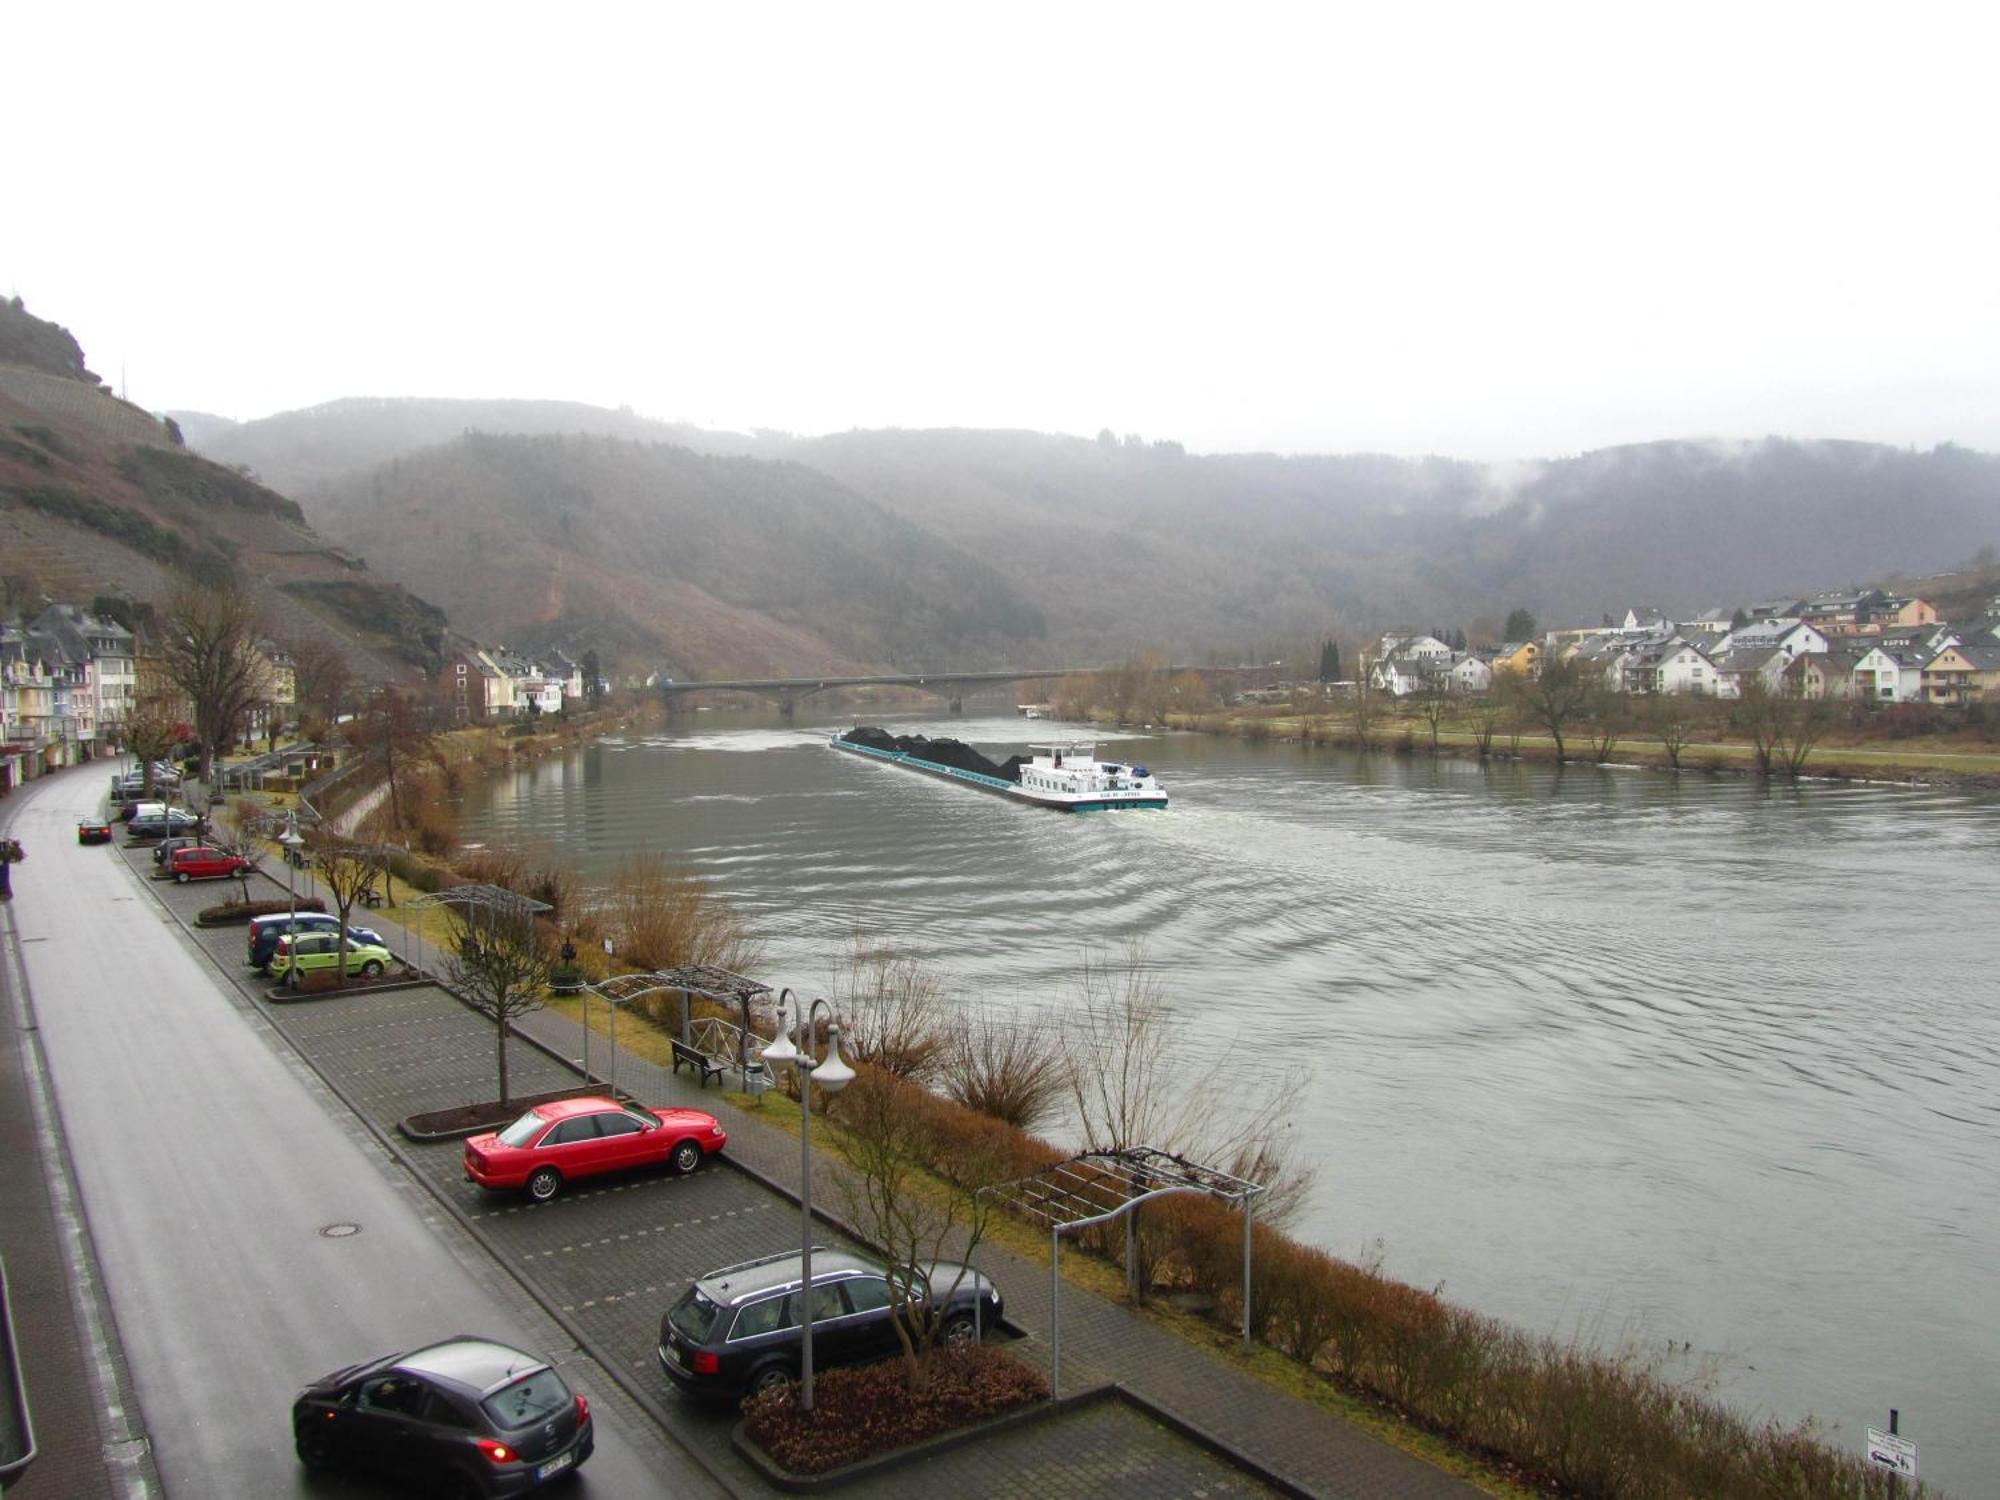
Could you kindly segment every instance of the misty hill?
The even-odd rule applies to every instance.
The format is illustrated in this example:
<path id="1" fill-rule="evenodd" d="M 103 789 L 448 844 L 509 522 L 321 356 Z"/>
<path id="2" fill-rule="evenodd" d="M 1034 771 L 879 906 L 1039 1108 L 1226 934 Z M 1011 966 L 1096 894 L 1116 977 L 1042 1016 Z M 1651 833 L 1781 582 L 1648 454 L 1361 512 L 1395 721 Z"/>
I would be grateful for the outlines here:
<path id="1" fill-rule="evenodd" d="M 263 482 L 302 499 L 330 480 L 475 432 L 518 435 L 587 434 L 650 442 L 670 442 L 707 453 L 740 454 L 761 451 L 761 438 L 712 431 L 572 402 L 532 400 L 470 400 L 434 398 L 351 398 L 251 421 L 188 431 L 188 440 L 207 456 L 225 465 L 247 467 Z"/>
<path id="2" fill-rule="evenodd" d="M 995 570 L 959 546 L 894 515 L 816 470 L 797 463 L 699 454 L 680 446 L 591 437 L 470 435 L 319 489 L 311 503 L 316 522 L 410 587 L 441 602 L 462 629 L 527 647 L 546 641 L 600 649 L 609 659 L 642 655 L 706 676 L 859 670 L 877 662 L 917 667 L 1041 658 L 1042 618 Z"/>
<path id="3" fill-rule="evenodd" d="M 2000 540 L 2000 459 L 1948 446 L 1922 453 L 1848 442 L 1661 442 L 1512 465 L 1365 455 L 1186 454 L 1177 445 L 999 430 L 865 431 L 808 439 L 704 434 L 701 442 L 756 450 L 705 469 L 675 428 L 677 457 L 636 455 L 665 446 L 644 437 L 616 459 L 584 442 L 539 449 L 448 445 L 442 453 L 326 479 L 297 492 L 315 522 L 420 591 L 446 600 L 464 628 L 499 639 L 560 622 L 606 630 L 605 650 L 661 646 L 668 658 L 708 675 L 726 660 L 803 671 L 849 663 L 927 665 L 961 651 L 965 665 L 1114 659 L 1136 649 L 1226 656 L 1407 622 L 1496 627 L 1509 608 L 1523 604 L 1548 623 L 1587 622 L 1639 603 L 1685 614 L 1758 598 L 1937 572 Z M 544 403 L 347 402 L 245 425 L 210 441 L 210 452 L 269 451 L 258 471 L 329 473 L 355 455 L 331 442 L 294 454 L 289 445 L 321 432 L 366 431 L 369 444 L 390 445 L 472 418 L 496 435 L 517 409 L 541 423 L 583 418 L 616 434 L 630 415 Z M 938 615 L 930 588 L 952 569 L 911 575 L 916 603 L 839 547 L 825 553 L 836 587 L 813 576 L 821 552 L 770 541 L 744 523 L 793 506 L 800 514 L 900 519 L 899 548 L 925 543 L 980 566 L 980 588 Z M 490 505 L 507 519 L 506 590 L 479 588 L 465 529 L 491 525 Z M 402 497 L 420 503 L 427 557 L 393 558 Z M 588 524 L 554 525 L 570 489 L 592 497 Z M 811 483 L 780 460 L 825 479 L 828 510 L 797 499 Z M 749 644 L 778 625 L 793 633 Z"/>
<path id="4" fill-rule="evenodd" d="M 36 354 L 38 366 L 0 362 L 0 553 L 11 594 L 85 603 L 103 593 L 159 602 L 171 591 L 175 573 L 233 567 L 294 634 L 315 634 L 338 645 L 360 670 L 376 678 L 431 666 L 441 645 L 444 619 L 433 607 L 370 575 L 364 562 L 331 546 L 308 526 L 294 501 L 185 450 L 167 425 L 104 391 L 94 378 L 78 378 L 83 358 L 66 332 L 44 323 L 50 333 L 8 337 L 6 352 Z M 36 320 L 17 304 L 7 310 L 14 328 Z M 44 352 L 58 350 L 54 371 Z"/>

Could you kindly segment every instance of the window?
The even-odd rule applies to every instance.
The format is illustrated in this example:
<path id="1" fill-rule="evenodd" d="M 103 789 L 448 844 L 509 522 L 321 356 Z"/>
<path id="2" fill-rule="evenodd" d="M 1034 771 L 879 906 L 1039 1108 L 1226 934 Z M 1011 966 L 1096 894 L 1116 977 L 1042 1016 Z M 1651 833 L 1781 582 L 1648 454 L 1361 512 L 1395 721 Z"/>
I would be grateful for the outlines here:
<path id="1" fill-rule="evenodd" d="M 598 1134 L 603 1137 L 616 1137 L 637 1134 L 643 1131 L 644 1127 L 639 1121 L 622 1112 L 618 1114 L 605 1114 L 593 1117 L 598 1125 Z"/>
<path id="2" fill-rule="evenodd" d="M 829 1285 L 821 1284 L 816 1281 L 812 1291 L 813 1311 L 812 1322 L 817 1323 L 844 1316 L 847 1310 L 838 1284 Z M 795 1303 L 798 1297 L 792 1299 Z"/>
<path id="3" fill-rule="evenodd" d="M 890 1305 L 890 1294 L 886 1279 L 879 1277 L 862 1277 L 846 1281 L 845 1286 L 849 1306 L 856 1313 L 879 1311 Z"/>
<path id="4" fill-rule="evenodd" d="M 583 1142 L 596 1138 L 597 1132 L 594 1117 L 585 1116 L 564 1121 L 551 1131 L 542 1144 L 549 1146 L 556 1146 Z"/>
<path id="5" fill-rule="evenodd" d="M 730 1336 L 732 1341 L 770 1334 L 795 1325 L 790 1315 L 790 1297 L 779 1295 L 749 1304 L 740 1311 Z"/>
<path id="6" fill-rule="evenodd" d="M 360 1390 L 360 1405 L 365 1409 L 414 1417 L 421 1409 L 426 1392 L 420 1383 L 407 1375 L 392 1374 L 369 1381 Z"/>
<path id="7" fill-rule="evenodd" d="M 545 1368 L 489 1397 L 482 1406 L 491 1420 L 503 1430 L 517 1429 L 562 1411 L 573 1399 L 568 1388 L 554 1370 Z"/>

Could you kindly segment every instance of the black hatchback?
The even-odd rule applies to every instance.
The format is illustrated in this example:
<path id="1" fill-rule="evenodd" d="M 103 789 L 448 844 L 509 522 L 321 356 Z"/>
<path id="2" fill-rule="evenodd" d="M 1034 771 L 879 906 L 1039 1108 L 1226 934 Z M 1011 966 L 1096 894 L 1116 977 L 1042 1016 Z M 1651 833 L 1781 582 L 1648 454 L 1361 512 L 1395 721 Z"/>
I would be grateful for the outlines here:
<path id="1" fill-rule="evenodd" d="M 679 1387 L 696 1395 L 732 1398 L 798 1377 L 801 1366 L 802 1256 L 791 1252 L 714 1270 L 692 1284 L 662 1318 L 657 1355 L 664 1373 Z M 813 1334 L 815 1369 L 868 1361 L 899 1352 L 901 1344 L 894 1325 L 888 1273 L 881 1264 L 847 1253 L 814 1249 Z M 973 1340 L 999 1324 L 1003 1309 L 1000 1294 L 989 1280 L 958 1263 L 937 1262 L 910 1269 L 912 1295 L 929 1316 L 939 1318 L 938 1338 L 947 1344 Z"/>
<path id="2" fill-rule="evenodd" d="M 588 1404 L 545 1360 L 491 1341 L 463 1335 L 419 1350 L 337 1370 L 302 1391 L 292 1410 L 299 1459 L 312 1469 L 351 1468 L 422 1487 L 424 1493 L 454 1500 L 527 1495 L 579 1468 L 593 1452 L 594 1438 Z"/>

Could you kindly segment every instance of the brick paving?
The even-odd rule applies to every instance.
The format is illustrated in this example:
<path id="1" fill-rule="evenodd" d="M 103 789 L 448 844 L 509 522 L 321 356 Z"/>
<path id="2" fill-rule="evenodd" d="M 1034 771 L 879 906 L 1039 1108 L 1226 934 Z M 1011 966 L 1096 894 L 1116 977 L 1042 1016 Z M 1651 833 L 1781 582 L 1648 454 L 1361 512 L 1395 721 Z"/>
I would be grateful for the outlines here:
<path id="1" fill-rule="evenodd" d="M 725 1164 L 711 1163 L 688 1178 L 648 1173 L 567 1193 L 548 1206 L 484 1194 L 463 1180 L 456 1142 L 401 1146 L 412 1167 L 487 1240 L 501 1260 L 582 1330 L 602 1361 L 631 1379 L 651 1413 L 739 1495 L 769 1492 L 726 1442 L 734 1414 L 700 1407 L 666 1390 L 653 1353 L 663 1307 L 695 1274 L 797 1243 L 797 1205 Z M 1436 1500 L 1478 1494 L 1476 1488 L 1238 1370 L 1117 1303 L 1065 1283 L 1060 1311 L 1064 1394 L 1115 1382 L 1310 1494 L 1373 1500 Z M 274 1006 L 250 980 L 241 928 L 192 931 L 253 1002 L 367 1119 L 386 1129 L 405 1116 L 492 1094 L 495 1052 L 491 1024 L 434 986 Z M 870 1495 L 1097 1495 L 1142 1488 L 1161 1497 L 1271 1493 L 1246 1472 L 1137 1408 L 1106 1400 L 868 1481 Z M 554 1011 L 527 1016 L 509 1053 L 511 1089 L 520 1095 L 572 1085 L 576 1074 L 557 1059 L 581 1056 L 582 1028 Z M 1048 1267 L 988 1245 L 979 1260 L 1006 1296 L 1008 1318 L 1030 1334 L 1017 1350 L 1046 1371 L 1051 1308 Z M 750 1111 L 722 1110 L 730 1159 L 791 1195 L 798 1188 L 798 1138 Z M 695 1080 L 621 1050 L 616 1072 L 621 1089 L 651 1104 L 718 1108 Z M 165 906 L 183 920 L 234 892 L 233 883 L 154 886 Z M 822 1155 L 814 1160 L 815 1205 L 839 1205 L 838 1167 Z M 414 947 L 397 925 L 372 912 L 365 917 L 402 953 Z M 591 1047 L 594 1072 L 604 1072 L 608 1045 L 599 1037 Z M 830 1224 L 816 1242 L 847 1243 Z M 150 858 L 136 851 L 135 868 L 150 872 Z"/>

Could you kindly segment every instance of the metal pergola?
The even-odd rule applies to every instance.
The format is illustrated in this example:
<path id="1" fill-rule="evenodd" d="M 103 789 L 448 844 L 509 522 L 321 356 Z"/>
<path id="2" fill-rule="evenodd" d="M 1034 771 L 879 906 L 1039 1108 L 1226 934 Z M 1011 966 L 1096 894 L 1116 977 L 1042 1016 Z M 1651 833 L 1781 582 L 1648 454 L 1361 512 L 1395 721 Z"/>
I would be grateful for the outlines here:
<path id="1" fill-rule="evenodd" d="M 554 907 L 503 887 L 487 884 L 467 884 L 415 896 L 407 904 L 410 908 L 424 909 L 458 907 L 469 913 L 477 911 L 501 912 L 511 916 L 536 915 L 553 911 Z M 423 939 L 421 922 L 416 931 L 418 946 L 418 970 L 423 970 Z"/>
<path id="2" fill-rule="evenodd" d="M 751 1005 L 756 998 L 771 993 L 770 986 L 716 966 L 698 963 L 661 970 L 615 975 L 597 983 L 583 986 L 585 995 L 595 994 L 611 1005 L 612 1066 L 610 1083 L 615 1093 L 615 1024 L 618 1007 L 660 993 L 678 993 L 681 997 L 681 1042 L 692 1046 L 691 997 L 696 996 L 740 1007 L 742 1024 L 737 1044 L 737 1067 L 747 1089 L 749 1076 L 749 1041 L 751 1034 Z M 589 1080 L 588 1051 L 589 1028 L 587 1014 L 583 1018 L 585 1053 L 583 1061 L 585 1077 Z"/>
<path id="3" fill-rule="evenodd" d="M 1144 1146 L 1081 1153 L 1029 1176 L 980 1188 L 975 1196 L 986 1196 L 1049 1230 L 1051 1253 L 1051 1395 L 1060 1397 L 1060 1235 L 1124 1217 L 1126 1230 L 1126 1271 L 1128 1291 L 1137 1291 L 1136 1210 L 1146 1201 L 1171 1194 L 1193 1192 L 1238 1205 L 1243 1213 L 1242 1334 L 1246 1353 L 1251 1346 L 1252 1312 L 1251 1286 L 1254 1203 L 1269 1187 L 1163 1150 Z"/>

